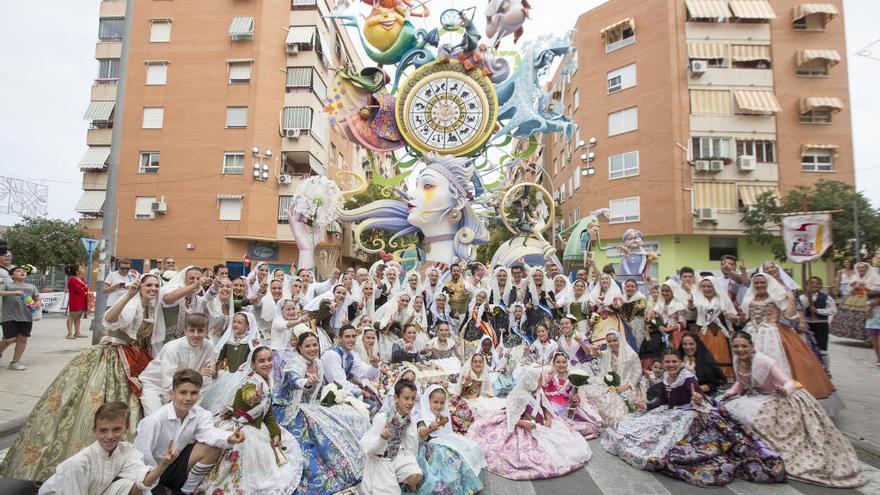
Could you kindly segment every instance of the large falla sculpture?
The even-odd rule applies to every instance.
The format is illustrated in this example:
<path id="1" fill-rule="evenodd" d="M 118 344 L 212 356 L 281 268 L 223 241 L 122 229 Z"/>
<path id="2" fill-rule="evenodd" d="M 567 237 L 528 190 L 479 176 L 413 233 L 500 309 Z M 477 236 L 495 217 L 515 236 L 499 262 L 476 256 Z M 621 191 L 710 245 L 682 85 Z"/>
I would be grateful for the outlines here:
<path id="1" fill-rule="evenodd" d="M 345 27 L 356 30 L 365 52 L 376 65 L 359 71 L 340 66 L 323 102 L 331 124 L 374 155 L 390 153 L 400 175 L 383 178 L 374 167 L 373 180 L 382 187 L 387 197 L 351 210 L 342 208 L 344 198 L 366 189 L 367 179 L 356 174 L 357 187 L 344 192 L 326 177 L 314 177 L 304 181 L 295 194 L 288 212 L 290 226 L 300 251 L 300 267 L 314 267 L 314 249 L 332 220 L 353 222 L 355 241 L 360 250 L 408 260 L 419 271 L 475 259 L 478 246 L 488 241 L 491 229 L 511 224 L 512 204 L 545 203 L 553 201 L 546 189 L 516 173 L 536 150 L 540 134 L 561 133 L 570 140 L 577 128 L 539 81 L 555 58 L 567 55 L 561 70 L 568 74 L 576 68 L 576 55 L 571 45 L 571 33 L 523 37 L 529 6 L 528 2 L 490 2 L 485 12 L 491 37 L 485 38 L 473 21 L 476 7 L 441 12 L 438 26 L 432 29 L 416 29 L 409 18 L 430 14 L 424 4 L 405 0 L 384 0 L 367 5 L 358 3 L 328 17 L 340 19 Z M 521 228 L 510 242 L 520 242 L 514 250 L 506 243 L 492 262 L 497 265 L 509 265 L 525 258 L 557 261 L 554 249 L 541 234 L 549 218 L 540 218 L 540 229 Z M 393 232 L 389 246 L 364 243 L 364 236 L 378 230 Z M 496 51 L 504 37 L 516 37 L 515 50 Z M 510 152 L 514 138 L 528 143 L 526 152 Z M 403 238 L 416 240 L 405 245 L 399 242 Z M 359 10 L 370 10 L 358 19 Z"/>

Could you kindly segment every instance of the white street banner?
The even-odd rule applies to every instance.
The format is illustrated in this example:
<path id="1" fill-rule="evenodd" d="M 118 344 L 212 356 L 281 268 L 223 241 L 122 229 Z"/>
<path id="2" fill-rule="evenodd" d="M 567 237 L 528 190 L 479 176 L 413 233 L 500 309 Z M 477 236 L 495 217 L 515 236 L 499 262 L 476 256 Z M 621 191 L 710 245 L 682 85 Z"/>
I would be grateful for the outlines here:
<path id="1" fill-rule="evenodd" d="M 783 217 L 782 224 L 783 238 L 788 260 L 795 263 L 803 263 L 819 259 L 832 243 L 831 232 L 831 216 L 828 212 L 820 214 L 806 214 Z"/>

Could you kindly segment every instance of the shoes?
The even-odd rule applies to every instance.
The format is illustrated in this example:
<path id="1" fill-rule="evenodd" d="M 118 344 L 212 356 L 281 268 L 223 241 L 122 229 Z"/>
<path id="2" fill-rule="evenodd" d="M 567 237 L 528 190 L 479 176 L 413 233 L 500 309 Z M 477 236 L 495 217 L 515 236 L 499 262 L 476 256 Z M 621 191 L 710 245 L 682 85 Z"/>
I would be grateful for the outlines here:
<path id="1" fill-rule="evenodd" d="M 9 368 L 10 370 L 23 371 L 27 369 L 27 367 L 23 365 L 19 362 L 13 362 L 9 364 Z"/>

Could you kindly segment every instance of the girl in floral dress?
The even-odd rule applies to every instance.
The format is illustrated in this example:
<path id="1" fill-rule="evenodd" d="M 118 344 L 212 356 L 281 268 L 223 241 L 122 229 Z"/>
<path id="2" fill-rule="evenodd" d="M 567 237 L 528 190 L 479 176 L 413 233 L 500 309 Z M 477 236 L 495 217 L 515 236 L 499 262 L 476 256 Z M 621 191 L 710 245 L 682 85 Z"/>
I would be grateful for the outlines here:
<path id="1" fill-rule="evenodd" d="M 299 485 L 303 470 L 302 454 L 296 441 L 288 431 L 280 428 L 272 411 L 273 365 L 273 354 L 270 348 L 261 345 L 254 350 L 242 370 L 237 372 L 239 385 L 216 426 L 231 432 L 241 429 L 246 439 L 225 452 L 202 482 L 200 489 L 209 495 L 238 494 L 243 493 L 259 495 L 285 495 L 293 492 Z M 280 464 L 275 454 L 276 448 L 281 450 L 287 460 Z"/>
<path id="2" fill-rule="evenodd" d="M 463 366 L 456 382 L 450 389 L 449 405 L 452 416 L 452 426 L 454 431 L 465 434 L 476 418 L 483 414 L 503 407 L 504 399 L 494 399 L 491 382 L 483 356 L 475 353 Z"/>
<path id="3" fill-rule="evenodd" d="M 597 438 L 601 432 L 601 417 L 596 407 L 589 401 L 581 398 L 576 387 L 568 380 L 569 370 L 569 361 L 566 354 L 559 352 L 553 358 L 553 369 L 543 382 L 542 388 L 546 396 L 553 406 L 557 415 L 564 421 L 571 430 L 581 434 L 585 439 Z"/>

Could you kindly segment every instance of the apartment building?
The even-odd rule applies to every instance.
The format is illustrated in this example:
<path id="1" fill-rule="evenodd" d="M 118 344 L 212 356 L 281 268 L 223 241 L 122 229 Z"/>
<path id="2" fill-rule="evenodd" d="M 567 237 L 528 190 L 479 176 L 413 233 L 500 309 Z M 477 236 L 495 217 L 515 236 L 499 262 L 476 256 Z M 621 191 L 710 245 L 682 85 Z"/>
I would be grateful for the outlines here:
<path id="1" fill-rule="evenodd" d="M 743 234 L 742 213 L 764 193 L 779 195 L 797 186 L 825 179 L 854 183 L 854 175 L 842 6 L 840 0 L 812 4 L 791 0 L 612 0 L 580 16 L 576 24 L 579 69 L 567 80 L 553 79 L 550 87 L 580 127 L 577 137 L 569 142 L 557 136 L 545 137 L 544 163 L 563 214 L 561 228 L 600 208 L 610 208 L 610 221 L 601 227 L 605 246 L 617 245 L 626 229 L 642 230 L 648 248 L 661 255 L 651 274 L 662 279 L 684 264 L 699 269 L 717 269 L 721 255 L 732 254 L 745 259 L 751 267 L 772 256 L 769 247 L 750 244 Z M 616 249 L 600 253 L 599 263 L 616 263 Z M 589 173 L 580 157 L 593 152 Z M 588 141 L 595 136 L 596 145 L 578 147 L 578 141 Z"/>
<path id="2" fill-rule="evenodd" d="M 285 267 L 298 256 L 285 215 L 290 198 L 303 179 L 314 174 L 335 177 L 336 170 L 361 170 L 367 154 L 329 126 L 322 102 L 339 66 L 363 67 L 347 31 L 324 17 L 333 6 L 325 0 L 172 1 L 142 0 L 134 4 L 118 168 L 116 256 L 134 258 L 136 267 L 143 261 L 173 255 L 179 266 L 227 261 L 235 272 L 245 256 Z M 123 0 L 101 1 L 97 49 L 98 71 L 85 119 L 91 124 L 87 134 L 88 148 L 79 165 L 83 173 L 83 195 L 76 207 L 85 227 L 100 232 L 114 119 L 126 6 Z M 335 224 L 321 244 L 333 259 L 353 254 L 342 227 Z"/>

